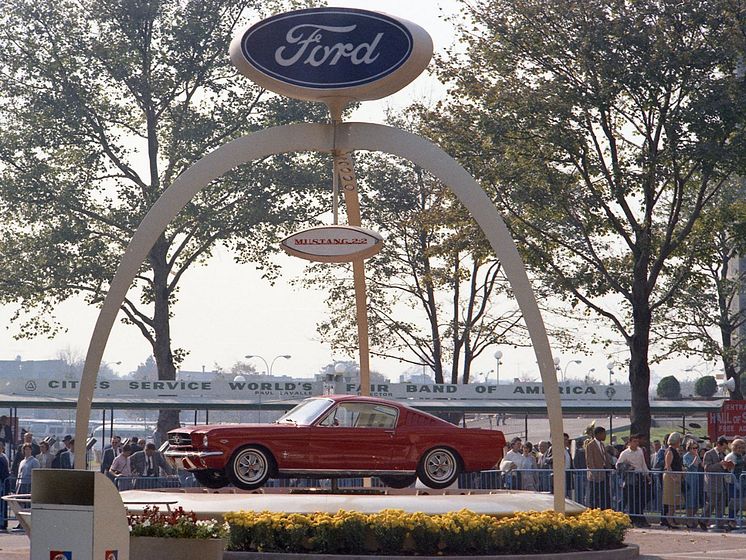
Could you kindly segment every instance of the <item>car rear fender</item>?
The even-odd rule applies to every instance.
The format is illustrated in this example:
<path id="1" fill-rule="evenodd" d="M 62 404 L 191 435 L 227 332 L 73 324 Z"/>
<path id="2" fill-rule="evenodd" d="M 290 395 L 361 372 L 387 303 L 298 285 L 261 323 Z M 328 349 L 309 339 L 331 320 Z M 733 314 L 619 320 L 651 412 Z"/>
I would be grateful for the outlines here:
<path id="1" fill-rule="evenodd" d="M 503 455 L 504 439 L 502 432 L 484 430 L 484 433 L 480 434 L 468 443 L 464 442 L 464 449 L 461 455 L 462 465 L 464 472 L 472 472 L 486 470 L 494 468 L 500 461 Z"/>

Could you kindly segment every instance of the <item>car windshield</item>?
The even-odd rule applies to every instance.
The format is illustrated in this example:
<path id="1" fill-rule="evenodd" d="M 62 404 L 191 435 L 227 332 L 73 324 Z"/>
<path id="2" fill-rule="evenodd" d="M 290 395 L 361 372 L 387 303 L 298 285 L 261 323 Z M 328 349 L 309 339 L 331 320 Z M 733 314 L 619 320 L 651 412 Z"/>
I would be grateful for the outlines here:
<path id="1" fill-rule="evenodd" d="M 305 400 L 276 421 L 276 423 L 293 423 L 299 425 L 309 425 L 315 420 L 327 409 L 334 403 L 331 399 L 322 399 L 314 398 Z"/>

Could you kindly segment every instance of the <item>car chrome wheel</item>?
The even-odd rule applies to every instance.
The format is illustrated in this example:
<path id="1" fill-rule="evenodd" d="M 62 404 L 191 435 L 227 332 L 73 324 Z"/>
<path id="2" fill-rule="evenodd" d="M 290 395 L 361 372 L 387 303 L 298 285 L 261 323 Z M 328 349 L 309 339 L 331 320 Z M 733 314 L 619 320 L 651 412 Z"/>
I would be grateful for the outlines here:
<path id="1" fill-rule="evenodd" d="M 449 486 L 457 479 L 460 472 L 460 465 L 459 460 L 451 450 L 444 448 L 437 448 L 430 451 L 423 457 L 418 470 L 418 474 L 422 482 L 426 485 L 432 488 L 443 488 Z"/>
<path id="2" fill-rule="evenodd" d="M 235 454 L 231 461 L 228 475 L 230 480 L 236 486 L 243 489 L 254 489 L 263 485 L 269 477 L 271 468 L 271 460 L 267 453 L 262 449 L 255 447 L 248 447 L 240 450 Z"/>

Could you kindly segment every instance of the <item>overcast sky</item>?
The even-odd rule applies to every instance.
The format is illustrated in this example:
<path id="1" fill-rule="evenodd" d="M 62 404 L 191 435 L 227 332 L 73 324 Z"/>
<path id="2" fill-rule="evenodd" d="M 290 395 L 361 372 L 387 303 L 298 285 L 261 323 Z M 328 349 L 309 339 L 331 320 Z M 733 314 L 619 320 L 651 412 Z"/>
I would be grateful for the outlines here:
<path id="1" fill-rule="evenodd" d="M 273 373 L 308 377 L 334 359 L 349 359 L 345 356 L 332 354 L 330 348 L 317 340 L 315 325 L 326 313 L 322 294 L 288 286 L 288 281 L 302 273 L 304 262 L 285 256 L 278 257 L 284 266 L 284 277 L 272 287 L 249 265 L 237 265 L 227 253 L 218 252 L 206 267 L 193 267 L 183 277 L 172 324 L 172 346 L 186 348 L 190 352 L 181 369 L 189 370 L 212 369 L 215 363 L 227 369 L 247 354 L 259 354 L 271 362 L 276 355 L 291 354 L 291 360 L 277 359 Z M 54 359 L 65 349 L 84 357 L 98 312 L 75 300 L 60 306 L 58 315 L 68 330 L 54 339 L 14 340 L 10 329 L 0 331 L 0 359 L 14 359 L 18 354 L 25 360 Z M 377 0 L 374 4 L 377 10 L 408 19 L 424 27 L 432 35 L 436 51 L 442 51 L 456 36 L 452 26 L 441 18 L 442 13 L 454 13 L 457 8 L 456 0 Z M 149 345 L 134 327 L 116 323 L 104 357 L 117 373 L 125 373 L 134 369 L 150 355 Z M 423 75 L 400 92 L 383 100 L 365 102 L 353 120 L 382 122 L 386 107 L 402 107 L 414 99 L 438 99 L 444 90 L 433 78 Z M 570 377 L 582 377 L 593 367 L 595 377 L 608 381 L 608 350 L 599 349 L 591 356 L 558 354 Z M 539 377 L 531 349 L 500 348 L 502 353 L 501 380 L 532 374 Z M 406 364 L 372 359 L 372 368 L 395 380 L 408 368 Z M 657 377 L 677 373 L 697 362 L 678 360 L 652 367 Z M 477 373 L 495 370 L 494 348 L 479 359 L 472 370 Z M 332 1 L 330 5 L 371 9 L 371 1 Z M 13 309 L 0 307 L 0 325 L 7 326 Z M 254 360 L 259 372 L 265 369 L 262 360 Z M 583 360 L 580 365 L 570 360 Z M 617 365 L 620 376 L 624 371 Z"/>

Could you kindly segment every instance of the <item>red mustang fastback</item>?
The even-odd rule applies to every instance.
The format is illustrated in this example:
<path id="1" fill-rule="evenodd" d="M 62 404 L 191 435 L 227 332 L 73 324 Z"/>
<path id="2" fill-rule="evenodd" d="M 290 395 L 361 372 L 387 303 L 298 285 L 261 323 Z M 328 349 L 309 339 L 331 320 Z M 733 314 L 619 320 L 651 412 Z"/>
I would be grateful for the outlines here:
<path id="1" fill-rule="evenodd" d="M 500 461 L 505 441 L 502 432 L 482 429 L 464 429 L 400 403 L 376 398 L 343 395 L 308 398 L 272 424 L 209 425 L 180 428 L 169 432 L 169 448 L 164 454 L 183 468 L 192 472 L 202 485 L 218 489 L 231 483 L 241 489 L 254 489 L 262 486 L 271 477 L 302 476 L 332 478 L 352 476 L 378 476 L 386 485 L 405 488 L 418 478 L 430 488 L 444 488 L 455 482 L 461 472 L 472 472 L 492 468 Z"/>

